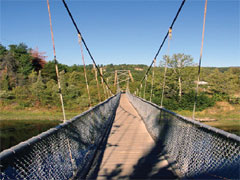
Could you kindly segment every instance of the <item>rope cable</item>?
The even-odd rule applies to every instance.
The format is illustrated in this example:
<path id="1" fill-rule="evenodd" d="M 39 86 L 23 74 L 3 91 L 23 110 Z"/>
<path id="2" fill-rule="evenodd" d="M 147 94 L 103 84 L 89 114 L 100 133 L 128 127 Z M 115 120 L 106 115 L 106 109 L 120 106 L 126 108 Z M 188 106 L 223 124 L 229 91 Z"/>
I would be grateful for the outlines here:
<path id="1" fill-rule="evenodd" d="M 165 36 L 155 56 L 153 60 L 149 66 L 144 76 L 141 81 L 141 83 L 143 82 L 146 77 L 146 76 L 149 72 L 154 62 L 154 59 L 157 59 L 158 56 L 168 36 L 169 32 L 170 31 L 168 31 Z M 179 15 L 186 0 L 183 0 L 173 20 L 170 27 L 169 28 L 169 29 L 173 29 L 173 27 Z"/>
<path id="2" fill-rule="evenodd" d="M 162 108 L 164 95 L 166 80 L 167 67 L 168 63 L 168 56 L 165 58 L 167 58 L 165 64 L 164 73 L 164 77 L 162 90 L 161 103 L 160 105 Z M 169 32 L 168 45 L 167 54 L 169 54 L 170 48 L 170 43 L 172 36 L 172 29 L 169 28 Z M 169 57 L 170 59 L 170 56 Z"/>
<path id="3" fill-rule="evenodd" d="M 156 59 L 154 59 L 154 66 L 152 71 L 152 75 L 151 88 L 150 98 L 150 102 L 152 102 L 153 89 L 154 81 L 154 71 L 156 67 Z"/>
<path id="4" fill-rule="evenodd" d="M 83 50 L 82 43 L 82 36 L 81 38 L 80 34 L 78 34 L 78 38 L 79 42 L 78 40 L 80 47 L 81 51 L 82 59 L 84 70 L 85 81 L 87 90 L 89 103 L 89 107 L 91 107 L 91 98 L 89 88 L 87 76 L 86 68 L 85 63 Z"/>
<path id="5" fill-rule="evenodd" d="M 200 76 L 201 68 L 201 63 L 202 57 L 203 45 L 204 41 L 205 27 L 206 16 L 207 8 L 207 0 L 205 0 L 204 15 L 203 24 L 202 37 L 201 46 L 200 55 L 198 69 L 198 73 L 197 82 L 195 96 L 193 111 L 192 118 L 195 119 L 195 115 L 197 100 L 198 93 L 199 87 Z"/>
<path id="6" fill-rule="evenodd" d="M 102 79 L 103 76 L 99 76 L 101 77 L 101 81 L 104 95 L 105 99 L 107 99 L 106 90 L 105 90 L 103 78 Z M 103 71 L 102 73 L 102 68 L 100 68 L 100 74 L 102 75 Z"/>
<path id="7" fill-rule="evenodd" d="M 139 89 L 140 97 L 142 97 L 142 82 L 140 85 L 140 91 Z"/>
<path id="8" fill-rule="evenodd" d="M 112 90 L 111 90 L 103 76 L 100 72 L 100 70 L 93 57 L 83 37 L 73 17 L 69 9 L 67 4 L 66 4 L 65 0 L 62 0 L 63 3 L 66 10 L 67 10 L 68 14 L 70 17 L 75 28 L 77 32 L 81 37 L 83 43 L 93 63 L 97 69 L 98 72 L 101 77 L 102 77 L 103 81 L 105 84 L 107 88 L 111 93 L 112 96 L 113 94 Z"/>
<path id="9" fill-rule="evenodd" d="M 47 0 L 48 11 L 49 17 L 50 26 L 51 34 L 52 43 L 53 47 L 54 59 L 55 67 L 57 79 L 59 92 L 60 98 L 62 109 L 64 121 L 65 123 L 66 121 L 65 109 L 64 107 L 63 96 L 61 90 L 61 85 L 60 80 L 58 67 L 58 63 L 56 59 L 56 54 L 55 45 L 53 31 L 51 18 L 51 14 L 50 9 L 49 0 Z"/>
<path id="10" fill-rule="evenodd" d="M 144 97 L 143 95 L 144 99 L 146 99 L 146 95 L 145 97 L 146 92 L 146 88 L 148 75 L 146 75 L 144 88 Z"/>
<path id="11" fill-rule="evenodd" d="M 64 107 L 63 96 L 61 90 L 61 86 L 59 74 L 58 65 L 56 58 L 56 54 L 54 38 L 52 25 L 51 16 L 49 0 L 47 0 L 48 12 L 49 16 L 50 28 L 51 32 L 51 36 L 53 48 L 54 58 L 56 73 L 58 85 L 59 90 L 60 100 L 61 102 L 63 115 L 64 119 L 64 124 L 66 121 L 65 109 Z M 71 148 L 70 143 L 68 138 L 66 138 L 69 154 L 71 162 L 71 163 L 73 170 L 73 176 L 75 175 L 75 171 L 74 171 L 76 168 L 76 164 L 73 158 Z"/>
<path id="12" fill-rule="evenodd" d="M 99 102 L 101 102 L 101 98 L 99 84 L 97 75 L 97 71 L 95 66 L 93 63 L 93 66 L 95 74 L 96 84 L 97 84 L 98 94 Z"/>

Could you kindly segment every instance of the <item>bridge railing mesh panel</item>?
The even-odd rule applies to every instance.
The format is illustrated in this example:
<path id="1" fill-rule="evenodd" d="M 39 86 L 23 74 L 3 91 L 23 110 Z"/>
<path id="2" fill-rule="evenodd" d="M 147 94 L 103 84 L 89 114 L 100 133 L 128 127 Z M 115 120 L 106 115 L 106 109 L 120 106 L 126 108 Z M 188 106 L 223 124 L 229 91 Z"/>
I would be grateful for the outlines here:
<path id="1" fill-rule="evenodd" d="M 54 179 L 69 179 L 80 173 L 85 171 L 92 159 L 98 146 L 106 131 L 111 125 L 114 119 L 117 106 L 120 98 L 120 94 L 112 97 L 102 103 L 64 123 L 41 134 L 0 153 L 0 166 L 1 170 L 0 179 L 47 179 L 45 180 Z"/>
<path id="2" fill-rule="evenodd" d="M 182 177 L 191 178 L 221 179 L 240 179 L 240 137 L 238 136 L 204 124 L 198 122 L 190 119 L 188 119 L 170 111 L 160 107 L 152 103 L 127 93 L 129 100 L 136 109 L 143 120 L 148 131 L 155 140 L 161 142 L 163 150 L 169 158 L 171 162 L 175 162 L 179 169 Z"/>

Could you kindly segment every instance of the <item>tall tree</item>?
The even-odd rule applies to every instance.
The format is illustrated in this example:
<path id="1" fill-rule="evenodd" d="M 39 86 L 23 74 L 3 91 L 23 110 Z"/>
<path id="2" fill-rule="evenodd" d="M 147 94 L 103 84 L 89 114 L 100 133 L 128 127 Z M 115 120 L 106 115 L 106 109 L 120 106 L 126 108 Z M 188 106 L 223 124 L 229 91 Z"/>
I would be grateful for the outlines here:
<path id="1" fill-rule="evenodd" d="M 189 88 L 189 86 L 187 85 L 193 84 L 193 80 L 192 75 L 194 74 L 193 67 L 194 67 L 193 58 L 189 55 L 187 55 L 180 53 L 176 54 L 173 54 L 172 57 L 167 56 L 166 54 L 163 58 L 163 59 L 166 63 L 167 60 L 168 67 L 172 70 L 174 75 L 177 80 L 178 88 L 178 95 L 181 101 L 181 99 L 183 93 L 183 89 Z M 185 83 L 185 87 L 184 85 Z"/>

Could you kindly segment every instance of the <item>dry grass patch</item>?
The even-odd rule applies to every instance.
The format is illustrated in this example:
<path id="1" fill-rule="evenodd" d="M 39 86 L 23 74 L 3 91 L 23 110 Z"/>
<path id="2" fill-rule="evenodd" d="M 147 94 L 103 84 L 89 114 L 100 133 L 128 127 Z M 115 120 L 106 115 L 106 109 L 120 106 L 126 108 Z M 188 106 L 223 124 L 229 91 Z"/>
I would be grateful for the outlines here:
<path id="1" fill-rule="evenodd" d="M 236 134 L 240 136 L 240 105 L 232 105 L 227 102 L 217 102 L 215 106 L 204 110 L 196 113 L 195 117 L 199 119 L 214 119 L 217 121 L 207 122 L 202 122 L 205 124 L 224 130 L 228 132 Z M 190 118 L 192 117 L 192 113 L 193 112 L 184 110 L 185 111 L 177 111 L 177 113 Z"/>

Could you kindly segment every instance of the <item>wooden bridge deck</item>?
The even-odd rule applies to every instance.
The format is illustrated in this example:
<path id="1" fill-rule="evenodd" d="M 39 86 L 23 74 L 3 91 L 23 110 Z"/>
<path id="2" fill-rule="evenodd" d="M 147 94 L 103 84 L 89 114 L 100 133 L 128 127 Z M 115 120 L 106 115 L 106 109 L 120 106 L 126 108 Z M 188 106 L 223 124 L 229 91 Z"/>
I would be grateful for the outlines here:
<path id="1" fill-rule="evenodd" d="M 177 178 L 173 173 L 170 166 L 161 153 L 161 149 L 159 149 L 147 131 L 145 125 L 140 117 L 136 111 L 133 107 L 129 102 L 126 95 L 124 93 L 121 97 L 120 103 L 117 111 L 113 126 L 110 133 L 107 144 L 100 167 L 98 174 L 97 179 L 101 180 L 104 179 L 173 179 Z"/>

